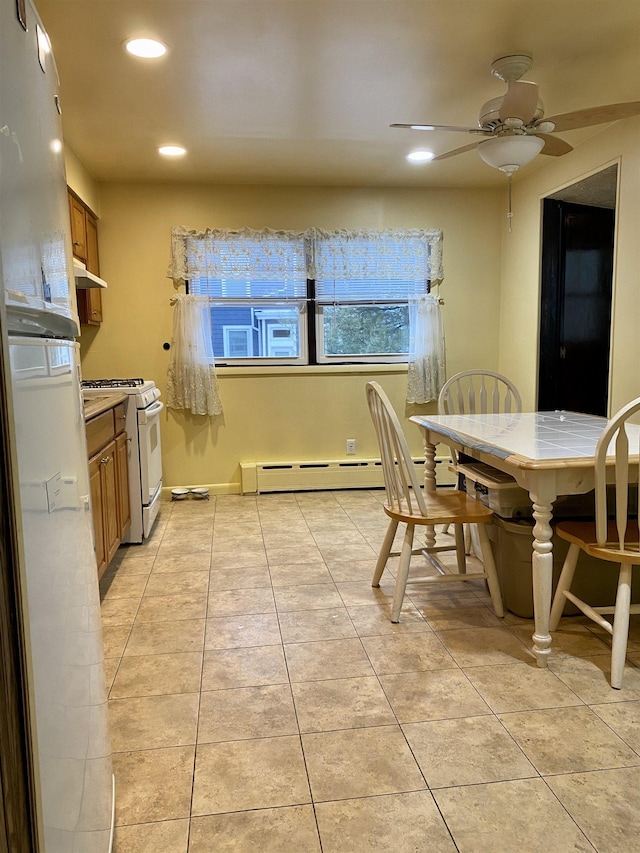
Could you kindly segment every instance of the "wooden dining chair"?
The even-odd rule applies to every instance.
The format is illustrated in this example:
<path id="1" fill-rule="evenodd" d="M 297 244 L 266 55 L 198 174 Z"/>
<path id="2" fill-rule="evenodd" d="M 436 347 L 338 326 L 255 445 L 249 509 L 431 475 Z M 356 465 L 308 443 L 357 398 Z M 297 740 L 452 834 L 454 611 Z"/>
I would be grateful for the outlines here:
<path id="1" fill-rule="evenodd" d="M 382 574 L 391 556 L 400 556 L 396 578 L 391 621 L 398 623 L 407 583 L 432 583 L 486 579 L 496 615 L 504 616 L 500 587 L 490 543 L 485 526 L 492 521 L 493 512 L 487 507 L 458 490 L 425 491 L 419 481 L 400 422 L 386 394 L 377 382 L 368 382 L 366 388 L 366 394 L 379 445 L 386 492 L 384 511 L 390 520 L 378 558 L 372 582 L 372 587 L 379 587 Z M 485 570 L 481 572 L 448 572 L 437 557 L 437 552 L 452 550 L 450 545 L 413 548 L 415 525 L 430 526 L 449 523 L 460 524 L 466 523 L 477 524 Z M 411 555 L 423 553 L 439 573 L 434 576 L 409 578 Z M 399 523 L 406 525 L 401 552 L 391 551 Z M 461 558 L 465 560 L 464 547 Z"/>
<path id="2" fill-rule="evenodd" d="M 639 452 L 637 435 L 632 441 L 628 435 L 627 420 L 640 411 L 640 397 L 625 405 L 612 417 L 597 443 L 595 455 L 595 521 L 562 521 L 555 526 L 556 533 L 570 544 L 557 586 L 550 617 L 550 631 L 556 630 L 567 600 L 571 602 L 588 617 L 612 635 L 611 672 L 610 685 L 618 690 L 622 684 L 630 615 L 640 613 L 640 604 L 631 605 L 632 568 L 640 564 L 640 540 L 637 511 L 637 501 L 630 498 L 630 492 L 638 482 L 638 463 L 630 463 L 630 456 Z M 591 556 L 603 560 L 603 571 L 607 570 L 605 563 L 619 564 L 619 573 L 615 606 L 592 606 L 579 598 L 570 590 L 579 556 L 582 551 Z M 615 486 L 608 499 L 606 458 L 613 455 L 616 459 L 613 471 Z M 614 616 L 612 621 L 605 619 L 604 614 Z"/>
<path id="3" fill-rule="evenodd" d="M 438 400 L 438 415 L 471 414 L 504 413 L 518 413 L 522 411 L 521 397 L 514 383 L 502 374 L 487 370 L 475 369 L 460 372 L 451 377 L 442 387 Z M 470 553 L 471 545 L 470 534 L 464 535 L 462 528 L 456 528 L 456 539 L 464 539 L 466 554 Z M 450 448 L 453 469 L 455 472 L 458 462 L 456 451 Z M 442 532 L 448 532 L 448 526 Z"/>
<path id="4" fill-rule="evenodd" d="M 521 396 L 513 382 L 501 374 L 487 370 L 476 369 L 459 372 L 453 376 L 443 385 L 438 398 L 438 411 L 440 415 L 501 413 L 517 413 L 522 411 Z"/>

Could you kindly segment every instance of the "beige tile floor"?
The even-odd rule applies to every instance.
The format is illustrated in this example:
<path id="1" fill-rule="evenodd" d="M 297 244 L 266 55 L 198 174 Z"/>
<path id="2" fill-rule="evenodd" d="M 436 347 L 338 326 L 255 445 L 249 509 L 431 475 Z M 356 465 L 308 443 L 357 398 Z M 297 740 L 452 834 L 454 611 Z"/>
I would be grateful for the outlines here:
<path id="1" fill-rule="evenodd" d="M 615 692 L 608 686 L 609 648 L 596 627 L 583 618 L 563 620 L 548 670 L 538 669 L 527 648 L 533 625 L 511 614 L 498 621 L 481 583 L 409 588 L 399 626 L 389 622 L 393 577 L 386 573 L 379 591 L 370 586 L 376 554 L 386 527 L 378 490 L 212 498 L 165 504 L 151 540 L 141 546 L 122 547 L 102 585 L 104 634 L 116 784 L 116 853 L 364 853 L 368 851 L 494 853 L 593 851 L 622 853 L 640 850 L 640 656 L 640 626 L 633 625 L 623 689 Z"/>

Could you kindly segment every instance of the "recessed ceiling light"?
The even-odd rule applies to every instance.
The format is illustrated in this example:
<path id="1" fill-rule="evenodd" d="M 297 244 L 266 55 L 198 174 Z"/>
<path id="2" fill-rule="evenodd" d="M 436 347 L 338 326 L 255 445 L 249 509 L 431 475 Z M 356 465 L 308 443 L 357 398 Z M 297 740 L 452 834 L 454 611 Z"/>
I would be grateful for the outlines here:
<path id="1" fill-rule="evenodd" d="M 415 150 L 407 155 L 406 159 L 412 162 L 418 163 L 427 162 L 433 159 L 435 155 L 433 152 L 425 150 Z"/>
<path id="2" fill-rule="evenodd" d="M 184 147 L 176 145 L 164 145 L 157 149 L 160 154 L 167 157 L 178 157 L 182 156 L 186 154 L 186 150 Z"/>
<path id="3" fill-rule="evenodd" d="M 158 58 L 164 55 L 167 51 L 167 46 L 156 40 L 143 38 L 127 40 L 124 44 L 125 49 L 131 54 L 140 58 Z"/>

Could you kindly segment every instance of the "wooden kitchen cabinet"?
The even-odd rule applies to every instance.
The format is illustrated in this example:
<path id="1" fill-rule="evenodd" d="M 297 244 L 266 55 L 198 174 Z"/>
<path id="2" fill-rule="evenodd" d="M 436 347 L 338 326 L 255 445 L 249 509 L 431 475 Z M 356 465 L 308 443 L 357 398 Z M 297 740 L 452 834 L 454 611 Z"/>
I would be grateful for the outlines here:
<path id="1" fill-rule="evenodd" d="M 98 275 L 100 270 L 98 247 L 97 219 L 87 210 L 85 213 L 86 237 L 86 246 L 87 250 L 86 257 L 86 264 L 87 270 Z M 96 293 L 100 294 L 99 288 Z"/>
<path id="2" fill-rule="evenodd" d="M 118 523 L 119 531 L 119 540 L 121 541 L 131 522 L 129 491 L 128 466 L 128 439 L 126 433 L 123 432 L 115 438 L 116 448 L 117 492 Z"/>
<path id="3" fill-rule="evenodd" d="M 89 457 L 89 470 L 97 568 L 99 578 L 105 572 L 130 525 L 130 512 L 128 482 L 128 452 L 127 435 L 124 430 L 125 404 L 120 403 L 115 406 L 88 420 L 86 426 Z"/>
<path id="4" fill-rule="evenodd" d="M 89 461 L 89 469 L 92 515 L 94 531 L 94 546 L 95 548 L 98 577 L 101 577 L 105 570 L 107 565 L 104 538 L 103 513 L 103 496 L 102 473 L 99 455 Z"/>
<path id="5" fill-rule="evenodd" d="M 80 260 L 85 263 L 87 259 L 87 240 L 86 217 L 86 208 L 78 198 L 69 192 L 68 197 L 71 228 L 71 232 L 73 255 Z"/>
<path id="6" fill-rule="evenodd" d="M 72 244 L 74 257 L 83 262 L 89 272 L 100 275 L 98 244 L 97 219 L 81 200 L 70 191 L 68 191 Z M 78 312 L 81 324 L 99 326 L 103 320 L 102 303 L 102 295 L 99 288 L 77 289 Z"/>
<path id="7" fill-rule="evenodd" d="M 100 288 L 89 288 L 82 290 L 83 296 L 81 303 L 83 308 L 79 308 L 80 322 L 89 325 L 100 325 L 103 319 L 102 302 L 102 294 Z M 87 257 L 86 264 L 87 270 L 99 276 L 100 272 L 98 248 L 97 219 L 87 209 L 86 214 L 86 221 Z"/>
<path id="8" fill-rule="evenodd" d="M 118 497 L 116 444 L 113 440 L 95 456 L 89 460 L 89 465 L 97 565 L 99 577 L 103 574 L 114 555 L 120 542 L 118 523 L 118 508 L 117 503 Z"/>

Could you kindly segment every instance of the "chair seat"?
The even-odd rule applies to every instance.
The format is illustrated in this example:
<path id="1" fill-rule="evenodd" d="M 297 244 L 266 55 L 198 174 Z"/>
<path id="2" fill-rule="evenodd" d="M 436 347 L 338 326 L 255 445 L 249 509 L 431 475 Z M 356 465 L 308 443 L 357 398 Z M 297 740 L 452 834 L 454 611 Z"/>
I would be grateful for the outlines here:
<path id="1" fill-rule="evenodd" d="M 384 510 L 387 515 L 397 521 L 423 525 L 458 524 L 468 523 L 475 524 L 490 523 L 494 513 L 480 501 L 470 498 L 466 493 L 456 490 L 448 490 L 440 492 L 422 492 L 426 507 L 426 514 L 412 513 L 408 507 L 398 506 L 392 506 L 388 503 L 384 503 Z"/>
<path id="2" fill-rule="evenodd" d="M 578 546 L 591 556 L 614 563 L 623 563 L 640 564 L 640 546 L 638 532 L 638 521 L 629 519 L 630 528 L 626 529 L 631 541 L 626 541 L 624 550 L 619 549 L 619 540 L 616 525 L 612 520 L 608 522 L 607 541 L 604 545 L 597 545 L 596 526 L 594 521 L 565 521 L 558 523 L 555 529 L 556 533 L 563 539 Z"/>

